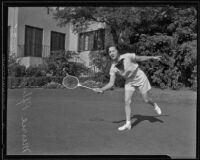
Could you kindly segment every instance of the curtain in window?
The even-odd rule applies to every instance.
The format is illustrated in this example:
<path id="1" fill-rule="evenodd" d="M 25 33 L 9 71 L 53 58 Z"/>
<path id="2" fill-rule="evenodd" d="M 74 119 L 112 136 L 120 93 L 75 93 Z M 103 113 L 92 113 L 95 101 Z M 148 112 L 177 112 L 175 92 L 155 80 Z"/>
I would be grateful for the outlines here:
<path id="1" fill-rule="evenodd" d="M 53 32 L 51 32 L 51 51 L 65 50 L 65 34 L 61 33 Z"/>
<path id="2" fill-rule="evenodd" d="M 40 29 L 32 27 L 26 26 L 25 35 L 25 56 L 29 56 L 42 57 L 42 38 L 43 40 L 42 33 L 42 29 Z"/>
<path id="3" fill-rule="evenodd" d="M 83 51 L 84 49 L 84 41 L 85 37 L 84 39 L 84 34 L 80 34 L 79 37 L 79 51 Z"/>
<path id="4" fill-rule="evenodd" d="M 89 35 L 89 44 L 88 45 L 90 46 L 88 47 L 91 52 L 94 48 L 94 32 L 91 32 Z"/>
<path id="5" fill-rule="evenodd" d="M 79 51 L 84 51 L 88 50 L 92 51 L 97 50 L 104 49 L 104 43 L 105 35 L 105 31 L 104 29 L 100 29 L 102 30 L 93 31 L 85 33 L 83 33 L 79 34 L 79 43 L 78 47 Z"/>

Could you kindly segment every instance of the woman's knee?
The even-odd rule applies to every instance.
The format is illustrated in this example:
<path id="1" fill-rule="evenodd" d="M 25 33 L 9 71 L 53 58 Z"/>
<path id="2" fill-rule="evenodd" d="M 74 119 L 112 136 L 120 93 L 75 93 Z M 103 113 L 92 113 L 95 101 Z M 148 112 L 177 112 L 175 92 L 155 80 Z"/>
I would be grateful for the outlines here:
<path id="1" fill-rule="evenodd" d="M 125 102 L 125 106 L 128 106 L 126 107 L 130 106 L 131 102 L 131 99 L 126 99 Z"/>
<path id="2" fill-rule="evenodd" d="M 149 103 L 149 99 L 147 98 L 143 98 L 143 99 L 145 103 Z"/>
<path id="3" fill-rule="evenodd" d="M 143 94 L 142 95 L 143 99 L 145 103 L 149 103 L 151 100 L 147 93 Z"/>

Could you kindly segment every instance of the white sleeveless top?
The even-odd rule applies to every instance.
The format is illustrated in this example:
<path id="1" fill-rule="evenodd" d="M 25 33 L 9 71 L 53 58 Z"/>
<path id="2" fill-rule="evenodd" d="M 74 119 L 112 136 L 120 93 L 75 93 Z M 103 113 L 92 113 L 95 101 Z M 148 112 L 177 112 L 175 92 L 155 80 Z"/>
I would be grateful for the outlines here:
<path id="1" fill-rule="evenodd" d="M 116 63 L 113 63 L 111 66 L 110 71 L 110 75 L 115 74 L 117 74 L 116 73 L 120 75 L 126 79 L 126 84 L 132 82 L 130 83 L 136 86 L 139 86 L 143 84 L 143 83 L 147 78 L 143 71 L 137 66 L 139 66 L 135 59 L 135 54 L 133 53 L 125 53 L 127 54 L 120 55 L 119 60 L 124 59 L 124 70 L 119 70 L 119 69 L 115 67 Z"/>

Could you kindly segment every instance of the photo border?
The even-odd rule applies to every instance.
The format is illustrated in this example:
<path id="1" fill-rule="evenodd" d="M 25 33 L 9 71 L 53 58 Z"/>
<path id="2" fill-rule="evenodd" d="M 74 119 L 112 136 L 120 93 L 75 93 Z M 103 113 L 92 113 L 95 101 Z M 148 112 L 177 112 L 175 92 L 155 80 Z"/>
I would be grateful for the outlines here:
<path id="1" fill-rule="evenodd" d="M 118 1 L 110 1 L 112 0 L 104 1 L 97 1 L 91 0 L 83 1 L 79 0 L 73 1 L 74 0 L 62 1 L 52 1 L 54 0 L 46 1 L 25 1 L 27 0 L 19 1 L 5 1 L 3 0 L 1 4 L 2 12 L 3 17 L 1 22 L 3 27 L 2 34 L 2 64 L 1 69 L 2 77 L 1 81 L 3 91 L 2 92 L 2 118 L 3 116 L 2 123 L 2 128 L 3 132 L 2 141 L 2 159 L 49 159 L 73 159 L 130 159 L 170 159 L 170 157 L 166 155 L 161 156 L 155 155 L 156 156 L 150 155 L 109 155 L 70 155 L 44 155 L 30 155 L 32 156 L 26 155 L 6 155 L 6 142 L 7 134 L 6 130 L 7 122 L 6 120 L 7 118 L 7 63 L 8 56 L 4 53 L 7 53 L 7 34 L 3 34 L 7 32 L 8 12 L 8 7 L 36 7 L 65 6 L 122 6 L 146 6 L 174 5 L 196 5 L 198 13 L 197 17 L 198 21 L 197 29 L 198 27 L 197 46 L 197 53 L 200 51 L 199 46 L 200 46 L 199 41 L 200 43 L 199 36 L 199 30 L 200 26 L 199 24 L 200 2 L 197 0 L 184 0 L 180 1 L 176 0 L 173 1 L 167 0 L 160 1 L 156 0 L 138 0 L 133 1 L 129 0 L 123 1 L 122 0 Z M 197 108 L 196 133 L 197 144 L 196 145 L 196 159 L 200 159 L 200 146 L 199 123 L 200 117 L 199 119 L 200 110 L 198 106 L 200 106 L 199 93 L 199 85 L 197 82 Z M 200 54 L 197 54 L 197 81 L 200 79 L 199 64 Z"/>

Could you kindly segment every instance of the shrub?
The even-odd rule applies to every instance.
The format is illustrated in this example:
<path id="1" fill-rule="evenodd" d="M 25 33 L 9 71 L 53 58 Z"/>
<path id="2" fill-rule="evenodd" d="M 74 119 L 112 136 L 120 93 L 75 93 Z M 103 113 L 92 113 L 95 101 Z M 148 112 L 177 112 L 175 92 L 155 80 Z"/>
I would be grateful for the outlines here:
<path id="1" fill-rule="evenodd" d="M 47 72 L 53 74 L 53 76 L 63 76 L 67 73 L 66 72 L 71 75 L 78 76 L 82 73 L 85 72 L 87 72 L 88 69 L 82 64 L 81 63 L 71 62 L 69 60 L 73 55 L 77 55 L 77 53 L 72 51 L 61 51 L 63 50 L 59 51 L 51 52 L 51 56 L 45 59 L 45 64 L 47 68 Z"/>
<path id="2" fill-rule="evenodd" d="M 19 63 L 11 63 L 13 64 L 9 64 L 8 67 L 8 76 L 18 77 L 22 77 L 26 75 L 26 67 L 18 64 Z"/>
<path id="3" fill-rule="evenodd" d="M 44 86 L 42 87 L 44 88 L 51 89 L 62 88 L 66 88 L 64 86 L 59 83 L 58 83 L 51 81 L 52 82 L 48 83 Z"/>
<path id="4" fill-rule="evenodd" d="M 178 89 L 184 85 L 187 86 L 189 85 L 189 80 L 191 76 L 192 71 L 191 69 L 196 63 L 195 57 L 196 53 L 196 42 L 197 41 L 187 42 L 181 45 L 176 42 L 178 41 L 176 36 L 170 36 L 158 34 L 157 35 L 151 36 L 146 36 L 146 39 L 137 43 L 137 47 L 136 52 L 139 55 L 158 55 L 162 56 L 162 58 L 160 62 L 154 61 L 148 61 L 148 63 L 141 63 L 140 67 L 142 68 L 149 78 L 153 85 L 158 86 L 162 88 L 167 88 Z"/>
<path id="5" fill-rule="evenodd" d="M 29 77 L 34 77 L 32 76 L 37 77 L 41 77 L 46 75 L 47 71 L 47 67 L 44 65 L 41 65 L 37 66 L 31 66 L 26 69 L 26 75 L 24 76 Z"/>
<path id="6" fill-rule="evenodd" d="M 8 77 L 8 88 L 15 88 L 32 87 L 42 87 L 51 82 L 53 82 L 61 84 L 63 79 L 63 77 L 48 77 L 45 76 L 41 77 Z"/>
<path id="7" fill-rule="evenodd" d="M 109 76 L 105 74 L 102 72 L 99 72 L 95 73 L 95 74 L 93 78 L 95 81 L 103 83 L 107 83 L 109 80 Z"/>
<path id="8" fill-rule="evenodd" d="M 97 87 L 101 87 L 104 85 L 100 82 L 99 82 L 92 80 L 88 80 L 84 82 L 83 81 L 82 85 L 93 88 Z"/>
<path id="9" fill-rule="evenodd" d="M 197 66 L 195 66 L 192 73 L 191 78 L 189 80 L 191 84 L 191 89 L 195 91 L 197 91 Z"/>

